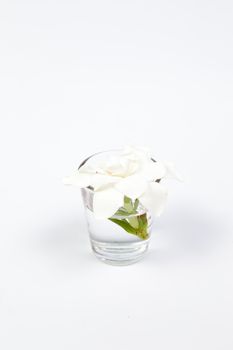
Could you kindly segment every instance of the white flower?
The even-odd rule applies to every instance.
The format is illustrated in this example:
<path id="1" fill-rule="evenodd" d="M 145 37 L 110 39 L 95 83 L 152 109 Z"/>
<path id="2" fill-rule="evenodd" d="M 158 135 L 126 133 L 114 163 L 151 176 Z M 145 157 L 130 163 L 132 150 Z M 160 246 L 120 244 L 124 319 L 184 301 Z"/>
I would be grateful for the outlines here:
<path id="1" fill-rule="evenodd" d="M 88 162 L 88 161 L 82 166 L 71 176 L 65 179 L 64 183 L 77 186 L 81 188 L 90 187 L 94 190 L 93 207 L 93 211 L 96 217 L 101 218 L 109 218 L 114 215 L 117 210 L 124 205 L 124 195 L 134 200 L 138 198 L 141 204 L 155 215 L 158 216 L 163 212 L 167 197 L 167 190 L 161 183 L 156 181 L 165 178 L 179 178 L 174 169 L 173 165 L 169 163 L 164 163 L 152 160 L 149 149 L 127 146 L 122 151 L 115 155 L 110 157 L 105 161 L 101 161 L 94 165 Z"/>

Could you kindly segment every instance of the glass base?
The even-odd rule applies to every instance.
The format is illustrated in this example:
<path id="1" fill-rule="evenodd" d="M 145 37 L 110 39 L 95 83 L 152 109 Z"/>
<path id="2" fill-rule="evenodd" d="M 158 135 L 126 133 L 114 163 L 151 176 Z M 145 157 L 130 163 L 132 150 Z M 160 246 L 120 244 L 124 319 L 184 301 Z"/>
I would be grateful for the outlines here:
<path id="1" fill-rule="evenodd" d="M 110 242 L 106 243 L 96 241 L 91 238 L 91 243 L 92 249 L 96 257 L 102 261 L 108 264 L 122 266 L 133 264 L 143 258 L 148 248 L 149 243 L 149 239 L 138 242 L 122 242 L 124 243 Z"/>

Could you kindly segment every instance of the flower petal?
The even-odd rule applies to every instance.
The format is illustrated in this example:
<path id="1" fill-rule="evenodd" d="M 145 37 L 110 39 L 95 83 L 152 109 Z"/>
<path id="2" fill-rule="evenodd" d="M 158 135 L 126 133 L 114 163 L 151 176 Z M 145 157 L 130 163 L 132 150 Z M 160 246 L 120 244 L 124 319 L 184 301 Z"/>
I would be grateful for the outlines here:
<path id="1" fill-rule="evenodd" d="M 175 179 L 182 182 L 183 180 L 183 179 L 176 170 L 174 164 L 170 162 L 164 162 L 164 166 L 166 167 L 166 176 L 164 177 L 168 178 Z"/>
<path id="2" fill-rule="evenodd" d="M 116 182 L 115 188 L 123 194 L 127 196 L 132 199 L 135 199 L 142 195 L 145 191 L 147 187 L 147 183 L 145 179 L 144 179 L 140 176 L 136 174 L 134 174 L 123 179 L 117 183 Z"/>
<path id="3" fill-rule="evenodd" d="M 135 160 L 139 158 L 143 158 L 150 159 L 151 157 L 151 152 L 149 148 L 143 147 L 136 147 L 128 145 L 127 147 L 126 145 L 122 151 L 122 154 L 128 158 L 128 159 Z"/>
<path id="4" fill-rule="evenodd" d="M 106 219 L 109 218 L 115 214 L 118 209 L 122 206 L 123 206 L 124 200 L 124 195 L 114 189 L 114 188 L 110 187 L 110 188 L 105 189 L 94 193 L 93 204 L 93 210 L 95 217 L 102 219 Z"/>
<path id="5" fill-rule="evenodd" d="M 98 190 L 102 188 L 102 189 L 107 186 L 115 183 L 119 181 L 121 178 L 114 176 L 99 174 L 94 174 L 91 180 L 91 186 L 95 189 L 93 190 Z"/>
<path id="6" fill-rule="evenodd" d="M 98 172 L 108 175 L 111 175 L 116 176 L 120 175 L 120 176 L 125 173 L 126 165 L 121 163 L 121 158 L 118 156 L 112 156 L 107 159 L 99 163 Z M 99 171 L 100 170 L 102 171 Z"/>
<path id="7" fill-rule="evenodd" d="M 92 174 L 96 173 L 96 169 L 93 166 L 86 162 L 87 163 L 85 163 L 78 169 L 79 173 L 87 173 Z"/>
<path id="8" fill-rule="evenodd" d="M 139 199 L 139 200 L 143 206 L 156 216 L 160 216 L 162 213 L 164 209 L 166 203 L 167 197 L 167 190 L 164 186 L 159 183 L 155 182 L 152 182 L 148 184 L 148 186 L 147 190 Z"/>
<path id="9" fill-rule="evenodd" d="M 139 163 L 135 161 L 128 161 L 127 169 L 127 173 L 128 177 L 130 175 L 132 175 L 138 171 L 139 167 Z"/>
<path id="10" fill-rule="evenodd" d="M 63 183 L 66 185 L 72 185 L 77 186 L 81 188 L 83 188 L 89 186 L 91 182 L 92 175 L 87 173 L 80 173 L 78 170 L 77 172 L 70 176 L 63 179 Z"/>
<path id="11" fill-rule="evenodd" d="M 155 181 L 162 178 L 166 175 L 166 168 L 163 164 L 162 162 L 156 161 L 158 162 L 151 161 L 144 165 L 141 171 L 141 175 L 145 177 L 148 181 Z"/>

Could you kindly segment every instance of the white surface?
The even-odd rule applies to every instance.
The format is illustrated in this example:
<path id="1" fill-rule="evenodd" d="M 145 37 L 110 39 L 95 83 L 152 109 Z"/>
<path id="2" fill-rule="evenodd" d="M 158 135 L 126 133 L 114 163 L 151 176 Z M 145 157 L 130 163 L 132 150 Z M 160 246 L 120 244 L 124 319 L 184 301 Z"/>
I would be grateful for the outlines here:
<path id="1" fill-rule="evenodd" d="M 1 293 L 0 318 L 1 324 L 0 347 L 4 350 L 97 349 L 232 350 L 233 292 L 232 182 L 233 44 L 232 1 L 23 1 L 3 1 L 0 5 L 0 74 L 1 118 L 0 139 L 1 161 L 0 281 Z M 145 260 L 128 267 L 111 267 L 96 261 L 90 250 L 79 191 L 62 186 L 61 179 L 75 168 L 83 158 L 96 151 L 118 147 L 127 143 L 150 146 L 154 151 L 155 158 L 174 161 L 186 180 L 185 184 L 170 182 L 170 199 L 166 212 L 156 223 L 150 251 Z"/>

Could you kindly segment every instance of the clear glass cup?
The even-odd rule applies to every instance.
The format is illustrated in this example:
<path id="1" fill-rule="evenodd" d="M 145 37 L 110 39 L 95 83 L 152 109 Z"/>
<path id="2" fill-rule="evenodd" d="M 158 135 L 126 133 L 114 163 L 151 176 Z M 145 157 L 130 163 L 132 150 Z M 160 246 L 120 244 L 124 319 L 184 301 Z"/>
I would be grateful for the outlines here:
<path id="1" fill-rule="evenodd" d="M 128 265 L 136 262 L 142 258 L 146 252 L 148 248 L 150 238 L 152 222 L 151 216 L 147 209 L 142 206 L 139 201 L 136 208 L 130 214 L 126 212 L 124 207 L 109 219 L 97 219 L 93 213 L 93 201 L 94 191 L 90 187 L 81 189 L 90 239 L 92 249 L 96 257 L 106 263 L 114 265 Z M 91 163 L 105 159 L 114 153 L 119 151 L 109 151 L 96 154 L 86 159 L 80 166 L 84 165 L 86 162 Z M 130 200 L 132 205 L 136 204 Z"/>

